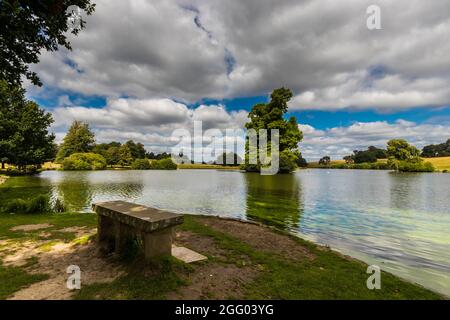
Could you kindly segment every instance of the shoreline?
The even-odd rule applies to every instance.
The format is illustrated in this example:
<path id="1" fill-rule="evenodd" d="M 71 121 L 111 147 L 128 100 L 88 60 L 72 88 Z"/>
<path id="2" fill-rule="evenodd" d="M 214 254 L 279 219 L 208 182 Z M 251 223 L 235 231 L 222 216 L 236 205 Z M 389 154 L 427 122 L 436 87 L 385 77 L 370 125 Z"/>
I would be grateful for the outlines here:
<path id="1" fill-rule="evenodd" d="M 209 216 L 185 215 L 185 222 L 175 229 L 174 245 L 188 248 L 206 256 L 208 260 L 187 265 L 173 258 L 144 262 L 139 259 L 125 261 L 99 256 L 96 243 L 96 214 L 63 213 L 36 215 L 0 215 L 0 237 L 6 242 L 14 240 L 17 253 L 6 250 L 7 246 L 0 247 L 0 267 L 21 272 L 21 277 L 28 276 L 29 281 L 11 289 L 5 298 L 30 299 L 194 299 L 288 299 L 447 299 L 444 295 L 384 271 L 381 272 L 382 290 L 369 290 L 366 285 L 368 264 L 328 248 L 289 234 L 281 230 L 255 222 Z M 86 276 L 81 290 L 75 293 L 67 291 L 66 286 L 55 286 L 59 273 L 58 267 L 70 261 L 76 257 Z M 103 273 L 99 278 L 98 269 L 101 264 Z"/>

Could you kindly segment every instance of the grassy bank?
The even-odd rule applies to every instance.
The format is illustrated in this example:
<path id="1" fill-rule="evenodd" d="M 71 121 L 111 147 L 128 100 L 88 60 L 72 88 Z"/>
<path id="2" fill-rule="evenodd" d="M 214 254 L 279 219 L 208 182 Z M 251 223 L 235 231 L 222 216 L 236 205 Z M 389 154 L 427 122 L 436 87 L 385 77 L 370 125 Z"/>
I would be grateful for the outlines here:
<path id="1" fill-rule="evenodd" d="M 315 168 L 338 169 L 356 169 L 379 170 L 390 170 L 387 164 L 387 159 L 379 159 L 377 162 L 373 163 L 348 164 L 343 160 L 334 160 L 328 165 L 321 165 L 317 162 L 312 162 L 308 164 L 308 168 Z M 424 162 L 430 162 L 434 167 L 437 172 L 450 172 L 450 157 L 442 157 L 438 158 L 423 158 Z"/>
<path id="2" fill-rule="evenodd" d="M 238 166 L 228 166 L 209 164 L 179 164 L 178 167 L 178 169 L 209 169 L 228 170 L 238 170 L 241 168 Z"/>
<path id="3" fill-rule="evenodd" d="M 0 258 L 3 262 L 0 267 L 0 298 L 14 297 L 25 298 L 37 289 L 40 295 L 48 285 L 51 298 L 100 299 L 223 299 L 235 298 L 248 299 L 441 299 L 439 295 L 416 285 L 404 281 L 388 273 L 382 273 L 382 290 L 368 290 L 366 286 L 367 277 L 365 264 L 340 255 L 328 249 L 303 240 L 262 226 L 215 218 L 186 216 L 185 223 L 177 229 L 175 243 L 192 249 L 207 256 L 207 261 L 186 265 L 172 258 L 168 258 L 145 262 L 138 258 L 123 261 L 109 258 L 98 258 L 94 239 L 96 219 L 95 214 L 58 214 L 26 215 L 0 215 Z M 52 279 L 59 276 L 62 271 L 53 267 L 73 263 L 80 264 L 86 280 L 82 284 L 82 289 L 75 292 L 65 292 L 61 281 L 61 294 L 55 297 L 55 286 L 50 286 Z M 100 269 L 104 272 L 110 269 L 109 273 L 98 279 L 90 275 L 98 275 Z M 17 265 L 18 259 L 26 257 L 22 264 Z M 25 224 L 29 230 L 20 229 Z M 33 230 L 33 225 L 42 227 Z M 105 282 L 105 276 L 111 279 Z M 33 248 L 30 255 L 28 249 Z M 41 298 L 49 297 L 43 294 Z"/>

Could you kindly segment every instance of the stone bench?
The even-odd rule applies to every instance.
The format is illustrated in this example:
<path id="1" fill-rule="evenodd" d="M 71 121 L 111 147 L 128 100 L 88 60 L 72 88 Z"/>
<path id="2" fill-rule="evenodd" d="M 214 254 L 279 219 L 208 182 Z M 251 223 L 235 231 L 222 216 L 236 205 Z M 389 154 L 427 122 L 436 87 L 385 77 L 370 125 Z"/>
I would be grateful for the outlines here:
<path id="1" fill-rule="evenodd" d="M 145 258 L 149 258 L 164 255 L 171 255 L 171 251 L 173 232 L 173 227 L 183 223 L 183 216 L 178 214 L 123 201 L 110 201 L 108 202 L 96 203 L 92 205 L 93 210 L 98 214 L 98 239 L 100 248 L 109 252 L 114 251 L 117 255 L 122 255 L 126 249 L 127 243 L 130 239 L 141 239 L 143 245 Z"/>

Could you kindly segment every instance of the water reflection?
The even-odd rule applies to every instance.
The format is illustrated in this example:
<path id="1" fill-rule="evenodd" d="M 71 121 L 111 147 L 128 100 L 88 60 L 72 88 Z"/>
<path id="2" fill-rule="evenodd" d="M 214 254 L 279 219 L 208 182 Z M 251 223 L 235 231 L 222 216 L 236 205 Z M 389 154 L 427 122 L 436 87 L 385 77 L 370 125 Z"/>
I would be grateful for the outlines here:
<path id="1" fill-rule="evenodd" d="M 249 220 L 254 220 L 273 225 L 285 229 L 298 229 L 299 225 L 300 217 L 303 211 L 303 203 L 301 203 L 302 196 L 299 183 L 294 175 L 263 176 L 255 173 L 244 174 L 245 178 L 247 196 L 246 199 L 246 215 Z"/>
<path id="2" fill-rule="evenodd" d="M 131 180 L 125 179 L 124 175 L 118 176 L 113 174 L 108 177 L 101 176 L 109 173 L 89 172 L 68 172 L 63 176 L 57 175 L 52 178 L 52 197 L 61 199 L 69 211 L 89 211 L 93 202 L 111 200 L 112 197 L 131 201 L 134 199 L 139 198 L 143 191 L 144 185 L 141 178 L 131 176 Z"/>

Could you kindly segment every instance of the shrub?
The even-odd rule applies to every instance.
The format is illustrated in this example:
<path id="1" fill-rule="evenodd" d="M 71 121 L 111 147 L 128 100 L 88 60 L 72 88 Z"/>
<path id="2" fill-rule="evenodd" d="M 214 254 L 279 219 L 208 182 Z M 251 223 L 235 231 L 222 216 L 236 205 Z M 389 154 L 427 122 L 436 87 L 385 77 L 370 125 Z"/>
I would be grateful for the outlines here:
<path id="1" fill-rule="evenodd" d="M 150 163 L 148 159 L 137 159 L 131 164 L 132 169 L 137 170 L 147 170 L 151 168 Z"/>
<path id="2" fill-rule="evenodd" d="M 98 154 L 92 153 L 75 153 L 68 157 L 63 160 L 62 167 L 63 170 L 101 170 L 106 168 L 106 161 L 104 157 Z"/>
<path id="3" fill-rule="evenodd" d="M 3 210 L 4 212 L 9 213 L 25 213 L 27 212 L 28 202 L 22 199 L 15 199 L 8 202 Z"/>
<path id="4" fill-rule="evenodd" d="M 166 158 L 164 159 L 151 161 L 150 167 L 151 169 L 162 170 L 176 170 L 177 168 L 177 164 L 174 163 L 171 158 Z"/>
<path id="5" fill-rule="evenodd" d="M 287 155 L 283 153 L 281 153 L 279 159 L 279 169 L 278 173 L 290 173 L 295 170 L 296 167 L 296 163 Z"/>
<path id="6" fill-rule="evenodd" d="M 394 170 L 402 172 L 434 172 L 435 170 L 434 166 L 429 162 L 424 162 L 420 158 L 416 158 L 412 160 L 397 160 L 393 158 L 390 158 L 388 162 L 389 167 Z"/>
<path id="7" fill-rule="evenodd" d="M 66 208 L 64 204 L 60 199 L 56 199 L 53 205 L 53 212 L 60 213 L 65 212 L 66 210 Z"/>
<path id="8" fill-rule="evenodd" d="M 28 214 L 44 213 L 52 211 L 49 198 L 47 195 L 40 195 L 36 197 L 29 200 L 18 199 L 10 200 L 7 204 L 2 210 L 6 213 L 30 213 Z"/>
<path id="9" fill-rule="evenodd" d="M 28 204 L 27 213 L 32 213 L 30 214 L 37 213 L 41 213 L 50 212 L 51 210 L 50 201 L 48 196 L 44 195 L 40 195 L 35 198 L 31 199 Z"/>

